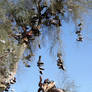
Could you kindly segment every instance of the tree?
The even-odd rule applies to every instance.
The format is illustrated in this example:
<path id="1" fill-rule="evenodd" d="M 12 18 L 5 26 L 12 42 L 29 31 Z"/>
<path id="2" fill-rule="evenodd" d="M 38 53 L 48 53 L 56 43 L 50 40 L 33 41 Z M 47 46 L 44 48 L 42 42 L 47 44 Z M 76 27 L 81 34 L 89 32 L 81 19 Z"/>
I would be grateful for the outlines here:
<path id="1" fill-rule="evenodd" d="M 62 39 L 60 39 L 60 27 L 62 27 L 62 20 L 68 20 L 72 15 L 72 19 L 73 19 L 75 24 L 79 29 L 74 32 L 78 35 L 78 37 L 77 41 L 83 41 L 81 33 L 82 27 L 83 26 L 81 26 L 84 22 L 81 15 L 81 12 L 87 12 L 87 8 L 88 8 L 92 7 L 90 4 L 91 3 L 92 3 L 91 1 L 81 0 L 65 0 L 67 1 L 61 0 L 49 0 L 48 2 L 45 0 L 31 0 L 31 3 L 30 0 L 21 0 L 14 2 L 13 0 L 11 1 L 5 0 L 1 0 L 0 3 L 0 82 L 8 80 L 8 82 L 13 78 L 16 72 L 17 66 L 18 61 L 23 54 L 26 48 L 30 53 L 27 55 L 22 57 L 25 61 L 31 59 L 32 55 L 36 49 L 37 45 L 40 49 L 40 44 L 37 37 L 38 36 L 42 35 L 41 38 L 43 41 L 44 44 L 45 42 L 44 37 L 46 36 L 44 35 L 48 35 L 48 38 L 51 39 L 52 43 L 50 47 L 50 52 L 53 52 L 54 47 L 53 46 L 57 44 L 55 43 L 59 44 L 59 47 L 57 49 L 57 53 L 62 53 L 61 46 Z M 44 32 L 44 29 L 42 33 L 40 30 L 44 27 L 48 29 L 48 31 Z M 5 83 L 1 83 L 0 86 L 6 88 L 6 84 Z M 68 15 L 68 16 L 65 15 L 66 11 Z M 27 66 L 28 67 L 27 63 L 25 62 L 24 62 Z M 80 20 L 80 23 L 78 23 L 78 20 Z M 32 48 L 32 44 L 33 46 L 35 48 Z M 4 77 L 4 78 L 2 81 L 1 79 Z M 52 31 L 54 28 L 54 32 Z M 85 5 L 86 7 L 82 6 Z M 9 78 L 10 73 L 11 75 Z M 41 34 L 44 33 L 46 33 L 45 34 Z M 11 74 L 12 71 L 13 74 Z M 50 4 L 47 3 L 49 2 Z M 28 33 L 27 31 L 28 29 Z M 8 63 L 8 67 L 7 65 Z"/>

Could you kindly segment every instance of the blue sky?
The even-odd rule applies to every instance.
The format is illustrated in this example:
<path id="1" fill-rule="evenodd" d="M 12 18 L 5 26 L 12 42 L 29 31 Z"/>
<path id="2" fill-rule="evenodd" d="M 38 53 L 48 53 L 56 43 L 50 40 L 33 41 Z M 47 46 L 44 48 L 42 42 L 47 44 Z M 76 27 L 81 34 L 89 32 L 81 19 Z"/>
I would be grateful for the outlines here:
<path id="1" fill-rule="evenodd" d="M 73 79 L 75 82 L 77 86 L 78 84 L 78 90 L 79 88 L 78 92 L 88 92 L 86 91 L 92 92 L 92 71 L 91 73 L 92 69 L 92 31 L 91 33 L 92 29 L 92 22 L 89 20 L 92 18 L 92 14 L 88 13 L 89 14 L 83 14 L 86 16 L 83 16 L 84 22 L 82 32 L 83 36 L 83 40 L 82 44 L 81 42 L 77 43 L 79 42 L 76 42 L 75 38 L 76 40 L 76 37 L 74 33 L 74 25 L 73 25 L 71 20 L 69 23 L 65 23 L 63 29 L 64 27 L 63 35 L 62 40 L 63 38 L 63 44 L 64 54 L 64 58 L 67 69 L 67 71 L 71 79 Z"/>

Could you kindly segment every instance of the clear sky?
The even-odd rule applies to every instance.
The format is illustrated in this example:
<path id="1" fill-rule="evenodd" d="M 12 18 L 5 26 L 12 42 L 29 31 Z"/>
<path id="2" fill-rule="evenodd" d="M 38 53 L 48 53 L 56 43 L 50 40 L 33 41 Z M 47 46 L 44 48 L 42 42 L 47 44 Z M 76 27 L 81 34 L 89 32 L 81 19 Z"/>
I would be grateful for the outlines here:
<path id="1" fill-rule="evenodd" d="M 92 31 L 92 21 L 89 20 L 92 20 L 92 15 L 89 10 L 89 12 L 84 14 L 83 13 L 83 18 L 84 22 L 83 27 L 82 31 L 83 29 L 82 35 L 83 33 L 83 42 L 77 42 L 76 39 L 77 37 L 75 33 L 75 26 L 73 21 L 71 20 L 68 22 L 63 21 L 63 25 L 61 29 L 63 31 L 61 32 L 62 46 L 61 50 L 63 53 L 63 58 L 65 65 L 66 69 L 66 73 L 65 73 L 62 71 L 58 70 L 57 66 L 56 65 L 56 58 L 55 54 L 51 55 L 48 50 L 50 45 L 49 42 L 48 38 L 46 38 L 46 41 L 44 45 L 41 46 L 43 47 L 42 49 L 35 52 L 36 54 L 36 55 L 32 63 L 31 64 L 31 68 L 25 68 L 21 61 L 20 61 L 18 70 L 16 76 L 17 80 L 16 84 L 12 85 L 12 87 L 10 87 L 15 89 L 15 92 L 37 92 L 38 85 L 39 79 L 39 74 L 36 61 L 37 62 L 39 55 L 42 55 L 42 61 L 46 64 L 44 65 L 45 71 L 43 73 L 43 79 L 48 78 L 55 81 L 57 85 L 55 86 L 60 87 L 62 87 L 62 81 L 65 74 L 65 76 L 67 75 L 72 82 L 72 80 L 74 81 L 76 86 L 77 86 L 78 92 L 92 92 Z"/>
<path id="2" fill-rule="evenodd" d="M 63 36 L 66 36 L 64 37 L 63 38 L 63 44 L 64 54 L 64 58 L 68 74 L 69 74 L 70 78 L 74 80 L 77 85 L 79 90 L 77 91 L 80 92 L 88 92 L 86 91 L 92 92 L 92 71 L 91 73 L 92 69 L 92 41 L 89 39 L 92 39 L 92 33 L 90 33 L 92 30 L 92 24 L 89 24 L 89 22 L 86 26 L 85 24 L 85 28 L 83 28 L 83 40 L 82 44 L 80 41 L 79 43 L 75 41 L 76 37 L 74 33 L 73 35 L 74 31 L 72 27 L 69 27 L 69 24 L 73 26 L 71 22 L 69 23 L 65 23 L 64 28 L 65 30 Z M 86 23 L 90 20 L 87 21 L 86 19 Z M 72 30 L 71 31 L 71 32 L 68 31 Z M 88 34 L 87 32 L 88 30 Z"/>

